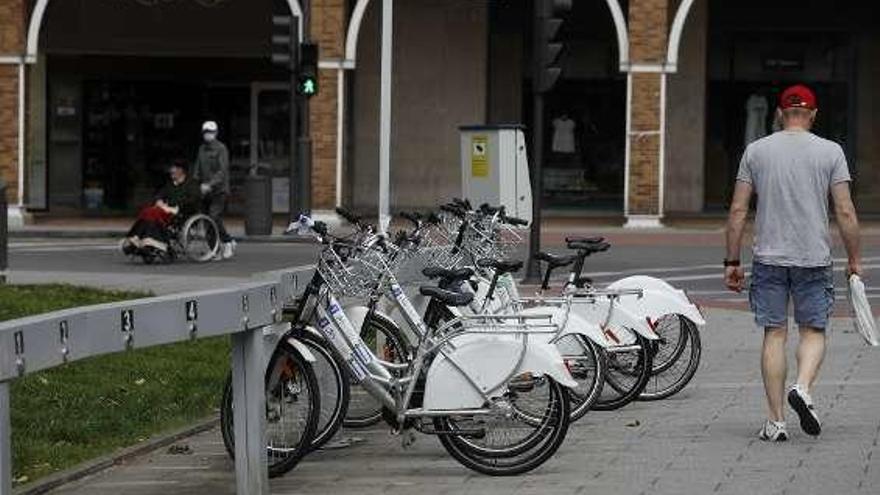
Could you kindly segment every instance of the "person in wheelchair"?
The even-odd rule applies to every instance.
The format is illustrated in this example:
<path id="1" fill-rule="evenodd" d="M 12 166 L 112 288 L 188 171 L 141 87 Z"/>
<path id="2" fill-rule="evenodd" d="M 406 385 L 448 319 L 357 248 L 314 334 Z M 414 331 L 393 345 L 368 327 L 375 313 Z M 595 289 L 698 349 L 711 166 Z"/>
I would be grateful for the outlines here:
<path id="1" fill-rule="evenodd" d="M 169 168 L 169 182 L 158 191 L 153 203 L 141 209 L 136 221 L 129 231 L 122 244 L 123 253 L 127 255 L 138 255 L 149 254 L 163 257 L 168 254 L 170 240 L 170 230 L 173 225 L 180 224 L 192 215 L 199 213 L 202 198 L 199 183 L 189 177 L 185 161 L 177 158 Z"/>

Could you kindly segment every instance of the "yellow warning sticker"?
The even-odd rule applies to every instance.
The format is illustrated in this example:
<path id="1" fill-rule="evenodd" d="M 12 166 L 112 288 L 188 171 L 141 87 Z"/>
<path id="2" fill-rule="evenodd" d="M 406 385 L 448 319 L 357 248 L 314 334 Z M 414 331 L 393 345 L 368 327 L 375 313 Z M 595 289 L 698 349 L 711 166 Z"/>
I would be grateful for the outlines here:
<path id="1" fill-rule="evenodd" d="M 471 142 L 471 163 L 472 177 L 489 177 L 489 161 L 488 138 L 484 135 L 477 135 L 472 137 Z"/>

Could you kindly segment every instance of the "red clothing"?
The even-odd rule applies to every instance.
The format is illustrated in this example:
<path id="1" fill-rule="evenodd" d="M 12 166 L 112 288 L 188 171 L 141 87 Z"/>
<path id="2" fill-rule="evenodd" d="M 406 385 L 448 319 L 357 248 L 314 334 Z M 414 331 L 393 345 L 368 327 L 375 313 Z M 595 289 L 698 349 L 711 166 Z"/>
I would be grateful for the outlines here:
<path id="1" fill-rule="evenodd" d="M 138 219 L 149 222 L 154 222 L 163 226 L 167 226 L 173 216 L 158 206 L 153 205 L 145 207 L 139 212 Z"/>

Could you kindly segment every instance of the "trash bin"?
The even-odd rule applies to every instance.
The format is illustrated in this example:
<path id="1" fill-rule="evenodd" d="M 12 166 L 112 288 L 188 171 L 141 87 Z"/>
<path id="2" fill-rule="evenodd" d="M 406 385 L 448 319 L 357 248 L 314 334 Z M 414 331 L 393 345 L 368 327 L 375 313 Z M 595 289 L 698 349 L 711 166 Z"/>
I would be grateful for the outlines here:
<path id="1" fill-rule="evenodd" d="M 271 235 L 273 222 L 272 215 L 272 185 L 270 176 L 258 173 L 258 167 L 253 167 L 245 180 L 245 201 L 246 205 L 245 218 L 245 232 L 247 236 L 264 235 Z"/>

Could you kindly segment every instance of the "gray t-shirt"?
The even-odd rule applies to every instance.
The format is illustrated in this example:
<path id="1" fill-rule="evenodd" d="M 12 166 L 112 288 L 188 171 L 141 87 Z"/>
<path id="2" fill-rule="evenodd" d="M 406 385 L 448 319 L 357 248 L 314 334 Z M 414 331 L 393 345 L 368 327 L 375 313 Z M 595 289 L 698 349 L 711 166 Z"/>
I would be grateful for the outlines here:
<path id="1" fill-rule="evenodd" d="M 845 156 L 842 149 L 838 144 L 804 131 L 780 131 L 752 143 L 745 150 L 736 180 L 752 184 L 757 197 L 757 208 L 753 260 L 766 264 L 781 266 L 812 267 L 831 265 L 831 260 L 828 208 L 831 185 L 851 180 Z"/>

